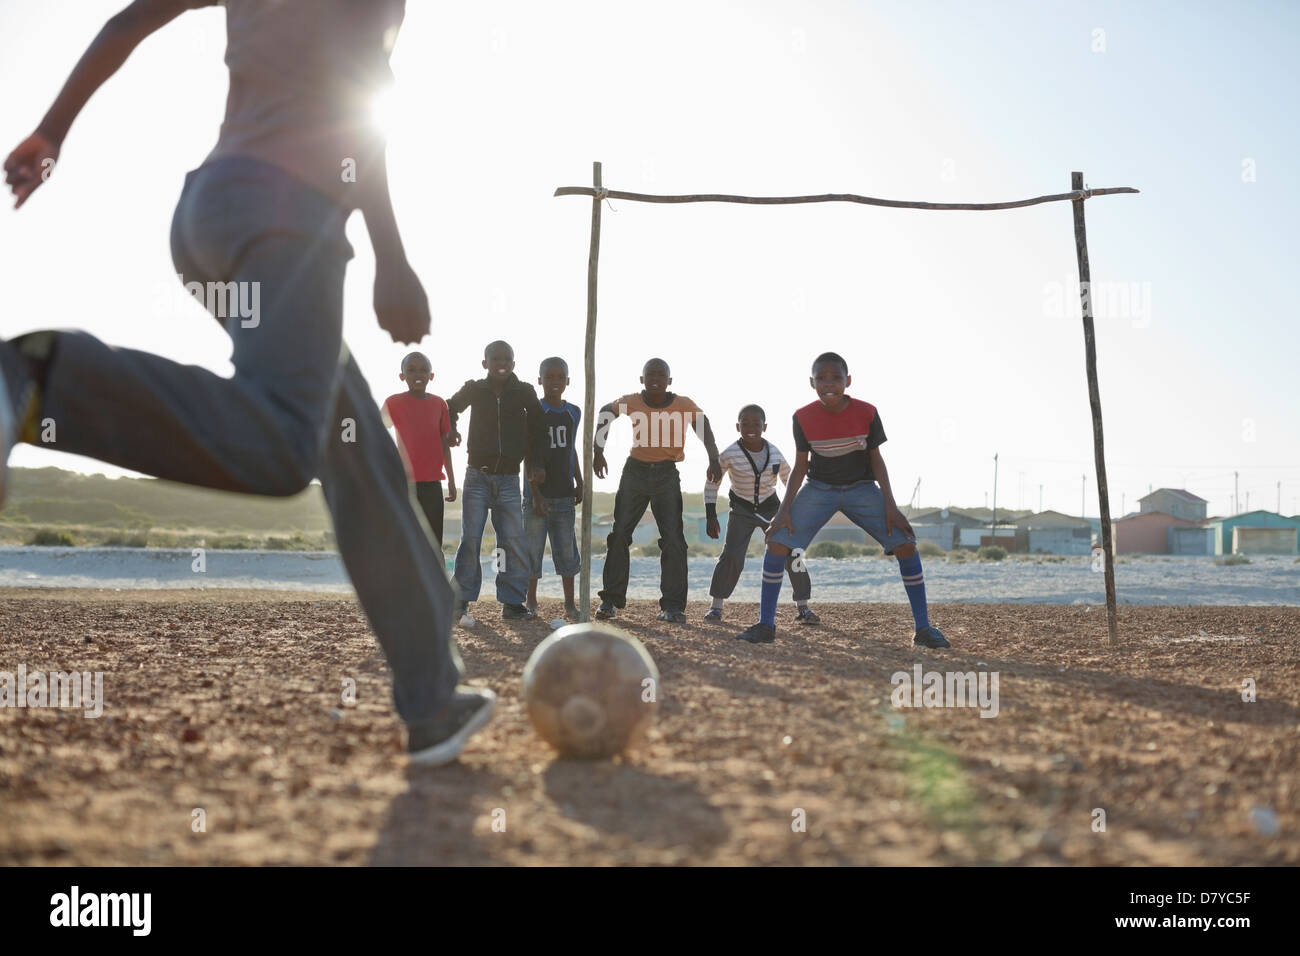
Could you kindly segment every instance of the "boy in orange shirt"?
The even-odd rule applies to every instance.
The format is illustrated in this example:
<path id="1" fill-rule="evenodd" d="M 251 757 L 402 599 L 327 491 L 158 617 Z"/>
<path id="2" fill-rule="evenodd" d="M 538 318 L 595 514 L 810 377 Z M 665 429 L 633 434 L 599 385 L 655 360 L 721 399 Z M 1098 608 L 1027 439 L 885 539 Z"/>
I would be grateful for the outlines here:
<path id="1" fill-rule="evenodd" d="M 396 430 L 398 448 L 409 479 L 414 483 L 417 498 L 439 547 L 442 548 L 444 525 L 444 500 L 442 482 L 445 476 L 448 486 L 445 502 L 456 501 L 456 484 L 452 467 L 449 438 L 451 427 L 448 406 L 442 398 L 426 391 L 433 376 L 429 359 L 421 352 L 411 352 L 403 359 L 399 378 L 407 384 L 407 391 L 388 396 L 381 409 L 383 422 Z"/>
<path id="2" fill-rule="evenodd" d="M 633 449 L 623 468 L 616 497 L 613 529 L 608 538 L 597 619 L 614 618 L 617 608 L 625 608 L 629 574 L 629 552 L 633 533 L 648 506 L 652 509 L 660 535 L 661 591 L 659 620 L 684 624 L 687 593 L 687 548 L 682 525 L 683 504 L 677 462 L 683 461 L 686 431 L 696 431 L 709 453 L 708 480 L 717 483 L 722 475 L 717 446 L 707 416 L 691 399 L 667 391 L 672 379 L 668 363 L 654 357 L 642 367 L 642 392 L 629 394 L 601 408 L 594 437 L 593 468 L 597 477 L 605 478 L 608 466 L 603 451 L 611 422 L 620 415 L 628 415 L 633 423 Z"/>

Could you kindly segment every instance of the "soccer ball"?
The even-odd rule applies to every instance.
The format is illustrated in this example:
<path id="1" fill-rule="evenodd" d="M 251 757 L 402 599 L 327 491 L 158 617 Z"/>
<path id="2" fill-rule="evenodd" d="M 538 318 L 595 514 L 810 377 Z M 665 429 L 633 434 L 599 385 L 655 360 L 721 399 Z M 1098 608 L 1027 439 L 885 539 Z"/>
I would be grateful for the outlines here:
<path id="1" fill-rule="evenodd" d="M 545 638 L 531 654 L 523 673 L 523 691 L 530 719 L 540 736 L 564 756 L 591 759 L 608 758 L 637 744 L 647 733 L 658 705 L 659 675 L 652 657 L 636 638 L 601 622 L 566 625 Z"/>

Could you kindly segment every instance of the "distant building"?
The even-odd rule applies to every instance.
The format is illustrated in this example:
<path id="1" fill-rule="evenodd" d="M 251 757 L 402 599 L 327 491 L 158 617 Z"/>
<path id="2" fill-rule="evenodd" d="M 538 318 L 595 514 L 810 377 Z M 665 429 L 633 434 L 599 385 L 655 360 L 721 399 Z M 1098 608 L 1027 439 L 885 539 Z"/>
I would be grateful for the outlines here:
<path id="1" fill-rule="evenodd" d="M 974 549 L 985 546 L 996 545 L 1001 547 L 1010 552 L 1015 550 L 1017 528 L 1013 525 L 1000 525 L 995 529 L 988 526 L 958 529 L 958 543 L 960 547 Z"/>
<path id="2" fill-rule="evenodd" d="M 1197 522 L 1160 511 L 1146 511 L 1139 513 L 1132 513 L 1114 521 L 1112 525 L 1115 554 L 1212 553 L 1212 546 L 1204 530 Z M 1199 538 L 1201 550 L 1175 551 L 1171 546 L 1171 531 L 1180 528 L 1192 528 Z M 1180 539 L 1180 547 L 1195 548 L 1195 543 Z"/>
<path id="3" fill-rule="evenodd" d="M 1167 541 L 1168 553 L 1174 555 L 1202 555 L 1213 554 L 1214 544 L 1214 533 L 1212 529 L 1204 526 L 1197 525 L 1193 526 L 1170 526 L 1167 531 Z"/>
<path id="4" fill-rule="evenodd" d="M 1300 554 L 1300 519 L 1286 517 L 1273 512 L 1258 510 L 1243 514 L 1209 520 L 1204 524 L 1214 532 L 1214 554 L 1219 555 L 1236 553 L 1273 554 Z"/>
<path id="5" fill-rule="evenodd" d="M 1022 517 L 1015 522 L 1015 550 L 1019 552 L 1073 555 L 1085 555 L 1091 552 L 1093 536 L 1092 525 L 1088 520 L 1050 510 Z"/>
<path id="6" fill-rule="evenodd" d="M 1158 512 L 1193 521 L 1205 521 L 1207 513 L 1207 501 L 1192 493 L 1182 489 L 1160 488 L 1139 499 L 1140 513 Z"/>
<path id="7" fill-rule="evenodd" d="M 909 516 L 909 521 L 916 535 L 918 543 L 928 541 L 933 543 L 947 551 L 958 547 L 959 530 L 967 528 L 979 528 L 986 523 L 960 510 L 944 508 L 945 509 L 928 509 Z"/>

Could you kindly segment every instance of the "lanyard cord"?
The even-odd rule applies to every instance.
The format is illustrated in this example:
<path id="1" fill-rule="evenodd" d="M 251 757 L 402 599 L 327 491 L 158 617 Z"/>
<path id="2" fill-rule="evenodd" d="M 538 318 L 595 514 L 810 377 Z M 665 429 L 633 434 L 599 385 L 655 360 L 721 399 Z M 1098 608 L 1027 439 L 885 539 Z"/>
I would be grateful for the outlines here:
<path id="1" fill-rule="evenodd" d="M 767 468 L 770 462 L 771 452 L 771 445 L 765 440 L 765 458 L 762 470 L 759 468 L 743 444 L 744 443 L 736 443 L 749 462 L 754 472 L 754 497 L 753 502 L 756 509 L 759 504 L 760 476 Z"/>

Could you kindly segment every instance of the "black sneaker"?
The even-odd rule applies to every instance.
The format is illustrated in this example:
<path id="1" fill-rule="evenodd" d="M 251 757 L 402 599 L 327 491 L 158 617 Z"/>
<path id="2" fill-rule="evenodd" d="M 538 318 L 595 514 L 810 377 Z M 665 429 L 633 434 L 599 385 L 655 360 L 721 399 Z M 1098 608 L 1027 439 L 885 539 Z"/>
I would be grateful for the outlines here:
<path id="1" fill-rule="evenodd" d="M 915 630 L 914 645 L 933 649 L 951 647 L 950 643 L 936 627 L 930 626 Z"/>
<path id="2" fill-rule="evenodd" d="M 764 643 L 772 643 L 775 639 L 775 629 L 774 625 L 765 624 L 761 622 L 757 622 L 741 634 L 736 639 L 755 644 Z"/>
<path id="3" fill-rule="evenodd" d="M 524 604 L 503 604 L 502 609 L 502 618 L 506 620 L 530 620 L 536 618 L 536 613 L 531 610 Z"/>
<path id="4" fill-rule="evenodd" d="M 717 608 L 711 608 L 704 617 L 704 621 L 710 623 L 721 623 L 723 620 L 723 614 L 721 609 Z"/>
<path id="5" fill-rule="evenodd" d="M 686 623 L 688 619 L 684 612 L 675 610 L 662 610 L 657 616 L 657 620 L 665 622 L 676 623 Z"/>
<path id="6" fill-rule="evenodd" d="M 470 737 L 491 720 L 497 696 L 490 690 L 462 685 L 456 689 L 451 699 L 433 719 L 408 727 L 408 759 L 410 763 L 423 766 L 438 766 L 454 760 L 463 750 Z"/>
<path id="7" fill-rule="evenodd" d="M 803 625 L 816 625 L 820 624 L 820 617 L 809 608 L 805 606 L 799 610 L 796 616 L 796 621 Z"/>
<path id="8" fill-rule="evenodd" d="M 595 614 L 596 619 L 611 619 L 615 617 L 616 613 L 614 605 L 609 601 L 602 601 L 599 606 Z"/>
<path id="9" fill-rule="evenodd" d="M 38 385 L 31 375 L 26 357 L 8 342 L 0 341 L 0 508 L 3 504 L 7 489 L 7 462 L 14 445 L 23 440 L 35 441 L 40 402 Z"/>

